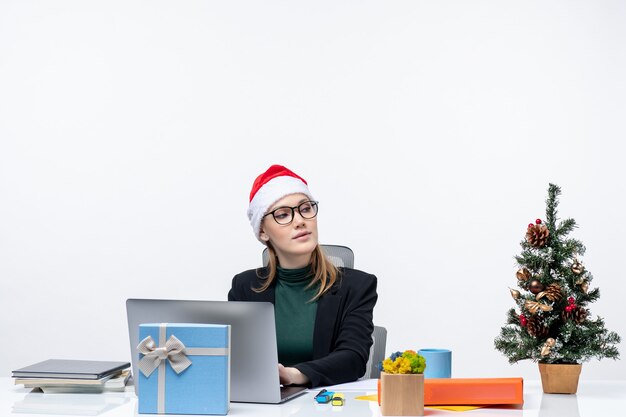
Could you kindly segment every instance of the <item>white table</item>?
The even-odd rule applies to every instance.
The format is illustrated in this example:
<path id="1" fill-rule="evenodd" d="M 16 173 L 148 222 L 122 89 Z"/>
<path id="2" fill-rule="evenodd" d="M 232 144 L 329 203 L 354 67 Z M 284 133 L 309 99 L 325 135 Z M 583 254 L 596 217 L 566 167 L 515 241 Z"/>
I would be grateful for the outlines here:
<path id="1" fill-rule="evenodd" d="M 581 381 L 576 395 L 543 394 L 539 381 L 524 381 L 524 406 L 520 408 L 483 408 L 462 413 L 425 408 L 425 416 L 455 416 L 460 417 L 505 416 L 528 417 L 532 416 L 551 417 L 591 417 L 622 416 L 626 415 L 626 380 L 624 381 Z M 0 379 L 0 417 L 13 415 L 40 417 L 44 415 L 70 416 L 83 415 L 103 415 L 107 417 L 120 417 L 145 416 L 137 414 L 137 398 L 132 390 L 121 393 L 89 394 L 50 394 L 36 393 L 19 385 L 13 385 L 13 378 L 4 377 Z M 375 380 L 340 385 L 333 390 L 345 393 L 346 403 L 343 407 L 334 407 L 329 404 L 316 404 L 312 397 L 320 390 L 314 390 L 281 405 L 231 403 L 230 416 L 306 416 L 379 417 L 380 412 L 376 402 L 354 399 L 358 396 L 375 393 Z"/>

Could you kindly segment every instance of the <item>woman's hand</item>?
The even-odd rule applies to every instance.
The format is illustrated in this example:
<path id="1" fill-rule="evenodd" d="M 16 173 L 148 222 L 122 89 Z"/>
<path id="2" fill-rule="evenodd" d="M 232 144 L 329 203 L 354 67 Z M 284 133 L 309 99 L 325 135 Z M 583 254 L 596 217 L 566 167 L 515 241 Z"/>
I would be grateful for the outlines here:
<path id="1" fill-rule="evenodd" d="M 304 385 L 308 383 L 309 379 L 296 368 L 292 367 L 285 367 L 279 363 L 278 366 L 280 383 L 284 385 Z"/>

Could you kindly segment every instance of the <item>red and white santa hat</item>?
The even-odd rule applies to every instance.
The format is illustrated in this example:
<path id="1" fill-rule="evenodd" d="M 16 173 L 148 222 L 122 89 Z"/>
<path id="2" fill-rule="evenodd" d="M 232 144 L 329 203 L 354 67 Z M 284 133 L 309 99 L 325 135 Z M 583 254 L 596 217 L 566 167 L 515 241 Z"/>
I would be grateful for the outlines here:
<path id="1" fill-rule="evenodd" d="M 259 236 L 261 223 L 264 215 L 268 212 L 269 208 L 279 200 L 288 195 L 301 193 L 307 196 L 312 200 L 314 199 L 309 190 L 307 183 L 304 179 L 285 167 L 280 165 L 273 165 L 263 173 L 257 177 L 253 184 L 250 194 L 250 200 L 247 214 L 253 229 L 256 238 L 263 243 Z"/>

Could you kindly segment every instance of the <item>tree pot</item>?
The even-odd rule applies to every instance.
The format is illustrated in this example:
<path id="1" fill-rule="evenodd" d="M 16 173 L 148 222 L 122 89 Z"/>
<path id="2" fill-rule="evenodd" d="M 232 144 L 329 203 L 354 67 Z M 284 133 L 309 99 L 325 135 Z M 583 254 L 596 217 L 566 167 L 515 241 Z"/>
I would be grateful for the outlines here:
<path id="1" fill-rule="evenodd" d="M 582 368 L 582 364 L 552 364 L 538 363 L 544 393 L 557 394 L 576 394 L 578 385 L 579 377 Z"/>
<path id="2" fill-rule="evenodd" d="M 390 374 L 382 371 L 380 380 L 381 386 L 381 394 L 380 399 L 381 403 L 381 414 L 384 416 L 424 416 L 424 374 Z"/>

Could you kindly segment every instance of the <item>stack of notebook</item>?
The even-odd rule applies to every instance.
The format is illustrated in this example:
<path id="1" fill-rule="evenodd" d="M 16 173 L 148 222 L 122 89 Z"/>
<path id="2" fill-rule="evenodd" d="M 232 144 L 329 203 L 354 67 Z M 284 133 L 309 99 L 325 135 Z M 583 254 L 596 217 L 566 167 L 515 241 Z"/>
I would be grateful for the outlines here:
<path id="1" fill-rule="evenodd" d="M 15 370 L 11 373 L 16 385 L 22 384 L 27 388 L 38 388 L 45 392 L 78 392 L 97 393 L 107 391 L 124 391 L 125 387 L 130 375 L 130 362 L 124 362 L 51 359 Z"/>

